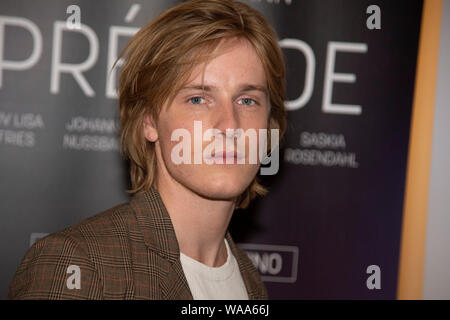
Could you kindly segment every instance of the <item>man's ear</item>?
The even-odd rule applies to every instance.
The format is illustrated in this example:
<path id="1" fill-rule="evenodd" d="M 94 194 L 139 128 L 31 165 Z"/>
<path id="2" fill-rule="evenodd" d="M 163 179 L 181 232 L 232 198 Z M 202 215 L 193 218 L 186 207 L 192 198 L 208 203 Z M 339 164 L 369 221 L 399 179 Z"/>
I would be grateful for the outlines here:
<path id="1" fill-rule="evenodd" d="M 158 134 L 156 126 L 152 116 L 148 114 L 144 115 L 144 125 L 143 132 L 146 139 L 151 142 L 154 142 L 158 140 Z"/>

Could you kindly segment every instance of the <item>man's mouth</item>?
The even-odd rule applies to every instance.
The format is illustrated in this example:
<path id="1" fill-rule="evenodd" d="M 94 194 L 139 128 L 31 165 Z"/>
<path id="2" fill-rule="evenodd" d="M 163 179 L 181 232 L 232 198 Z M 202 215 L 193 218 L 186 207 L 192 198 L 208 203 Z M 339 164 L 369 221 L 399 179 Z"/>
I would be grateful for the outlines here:
<path id="1" fill-rule="evenodd" d="M 243 154 L 239 153 L 236 151 L 221 151 L 217 152 L 212 152 L 211 157 L 207 157 L 216 161 L 221 159 L 223 164 L 230 164 L 237 163 L 239 159 L 240 160 L 245 158 Z"/>

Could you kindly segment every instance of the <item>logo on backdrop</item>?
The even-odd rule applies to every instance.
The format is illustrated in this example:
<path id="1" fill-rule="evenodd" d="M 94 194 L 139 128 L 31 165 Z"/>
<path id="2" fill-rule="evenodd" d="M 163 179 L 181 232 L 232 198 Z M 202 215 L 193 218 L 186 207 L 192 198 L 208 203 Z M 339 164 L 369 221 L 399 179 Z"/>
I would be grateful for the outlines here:
<path id="1" fill-rule="evenodd" d="M 30 236 L 30 242 L 29 246 L 31 247 L 35 242 L 48 235 L 50 234 L 48 233 L 31 233 Z"/>
<path id="2" fill-rule="evenodd" d="M 297 282 L 298 269 L 299 249 L 297 246 L 275 245 L 260 244 L 240 243 L 237 245 L 246 252 L 253 264 L 259 272 L 263 281 L 268 282 L 293 283 Z"/>

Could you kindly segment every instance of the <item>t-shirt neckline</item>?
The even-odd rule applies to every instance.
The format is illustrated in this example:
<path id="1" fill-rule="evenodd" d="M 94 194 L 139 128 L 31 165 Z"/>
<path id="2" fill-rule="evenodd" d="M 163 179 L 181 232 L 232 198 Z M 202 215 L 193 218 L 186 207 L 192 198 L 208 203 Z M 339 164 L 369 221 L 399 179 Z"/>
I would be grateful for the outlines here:
<path id="1" fill-rule="evenodd" d="M 218 267 L 211 267 L 196 260 L 180 252 L 180 259 L 184 267 L 188 268 L 190 272 L 193 272 L 199 276 L 213 280 L 225 280 L 229 278 L 233 274 L 235 263 L 233 263 L 234 257 L 231 251 L 228 242 L 224 237 L 224 240 L 227 252 L 227 258 L 226 262 L 222 265 Z"/>

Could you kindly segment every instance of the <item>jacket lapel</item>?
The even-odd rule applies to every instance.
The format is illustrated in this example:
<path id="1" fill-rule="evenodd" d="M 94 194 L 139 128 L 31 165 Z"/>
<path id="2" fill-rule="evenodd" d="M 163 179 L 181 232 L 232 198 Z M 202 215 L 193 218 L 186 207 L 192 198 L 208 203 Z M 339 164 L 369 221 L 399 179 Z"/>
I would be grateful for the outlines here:
<path id="1" fill-rule="evenodd" d="M 158 191 L 152 186 L 148 191 L 138 193 L 133 196 L 130 203 L 136 214 L 137 220 L 143 234 L 145 242 L 149 249 L 157 253 L 165 259 L 166 263 L 167 272 L 165 276 L 160 282 L 160 288 L 162 293 L 163 299 L 178 299 L 192 300 L 193 297 L 182 268 L 180 260 L 180 252 L 178 243 L 171 219 L 161 198 Z M 242 250 L 238 249 L 231 236 L 228 230 L 225 236 L 230 248 L 238 263 L 240 271 L 246 287 L 248 294 L 250 300 L 266 298 L 265 292 L 261 292 L 261 284 L 259 279 L 259 275 L 255 275 L 256 270 L 247 256 Z"/>
<path id="2" fill-rule="evenodd" d="M 148 248 L 164 258 L 164 267 L 168 271 L 160 281 L 160 287 L 163 299 L 181 299 L 192 300 L 193 298 L 183 271 L 179 257 L 179 247 L 174 229 L 169 215 L 159 194 L 156 189 L 152 187 L 147 191 L 138 193 L 134 195 L 130 202 L 136 214 L 137 220 L 143 234 L 145 243 Z"/>
<path id="3" fill-rule="evenodd" d="M 258 273 L 253 264 L 245 252 L 238 248 L 232 239 L 231 235 L 228 230 L 225 237 L 229 244 L 231 250 L 237 261 L 244 282 L 249 296 L 249 300 L 256 300 L 267 299 L 267 293 Z"/>

